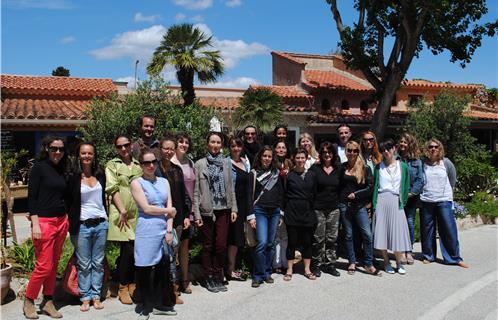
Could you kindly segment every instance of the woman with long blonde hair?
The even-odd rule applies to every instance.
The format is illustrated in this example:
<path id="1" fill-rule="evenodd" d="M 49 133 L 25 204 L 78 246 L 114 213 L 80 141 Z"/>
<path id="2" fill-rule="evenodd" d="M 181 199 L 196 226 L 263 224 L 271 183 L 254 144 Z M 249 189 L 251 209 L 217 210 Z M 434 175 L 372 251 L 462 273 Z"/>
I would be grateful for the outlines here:
<path id="1" fill-rule="evenodd" d="M 347 252 L 349 263 L 348 270 L 348 274 L 353 275 L 356 270 L 356 258 L 353 246 L 353 221 L 356 221 L 360 231 L 363 244 L 364 258 L 364 267 L 366 272 L 370 274 L 377 275 L 378 271 L 373 265 L 373 247 L 372 234 L 368 217 L 368 213 L 365 206 L 371 199 L 373 188 L 373 179 L 372 172 L 359 155 L 360 151 L 360 147 L 358 143 L 354 141 L 349 141 L 346 145 L 346 156 L 348 161 L 343 164 L 343 173 L 341 179 L 342 189 L 339 198 L 339 208 L 341 215 L 341 220 L 345 230 L 345 239 Z"/>
<path id="2" fill-rule="evenodd" d="M 305 169 L 307 170 L 317 161 L 318 157 L 318 153 L 316 150 L 313 138 L 310 134 L 305 132 L 301 134 L 298 143 L 298 147 L 302 147 L 303 148 L 308 152 L 308 156 L 305 165 Z"/>

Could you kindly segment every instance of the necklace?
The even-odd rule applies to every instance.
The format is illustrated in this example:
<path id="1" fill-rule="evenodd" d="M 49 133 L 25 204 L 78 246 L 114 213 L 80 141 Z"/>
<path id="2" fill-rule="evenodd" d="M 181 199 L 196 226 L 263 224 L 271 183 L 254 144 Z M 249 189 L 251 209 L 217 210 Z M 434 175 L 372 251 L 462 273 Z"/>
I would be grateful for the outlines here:
<path id="1" fill-rule="evenodd" d="M 394 187 L 394 183 L 396 179 L 398 171 L 398 168 L 397 161 L 394 161 L 394 163 L 389 165 L 385 167 L 388 174 L 389 174 L 391 182 L 391 186 L 392 184 Z"/>

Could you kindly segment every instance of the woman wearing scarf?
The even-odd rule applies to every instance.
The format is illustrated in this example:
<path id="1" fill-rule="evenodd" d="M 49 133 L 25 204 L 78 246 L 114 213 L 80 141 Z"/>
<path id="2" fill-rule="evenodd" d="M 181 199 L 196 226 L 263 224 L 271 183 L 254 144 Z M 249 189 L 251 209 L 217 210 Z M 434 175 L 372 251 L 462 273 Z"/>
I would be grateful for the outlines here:
<path id="1" fill-rule="evenodd" d="M 223 138 L 220 132 L 210 132 L 207 138 L 207 146 L 208 152 L 206 156 L 195 163 L 196 179 L 194 193 L 194 207 L 195 223 L 200 229 L 203 235 L 202 264 L 207 290 L 214 293 L 228 290 L 223 284 L 223 268 L 226 258 L 229 223 L 235 221 L 237 217 L 237 207 L 234 187 L 232 181 L 232 166 L 230 160 L 221 153 Z"/>
<path id="2" fill-rule="evenodd" d="M 255 250 L 254 264 L 252 280 L 252 287 L 257 288 L 263 281 L 267 283 L 275 282 L 271 276 L 272 270 L 272 263 L 275 250 L 275 239 L 277 228 L 283 214 L 281 210 L 284 196 L 284 190 L 283 181 L 278 169 L 275 156 L 273 150 L 270 146 L 264 146 L 255 159 L 253 172 L 255 183 L 253 212 L 247 218 L 252 228 L 256 229 L 256 234 L 257 244 Z"/>

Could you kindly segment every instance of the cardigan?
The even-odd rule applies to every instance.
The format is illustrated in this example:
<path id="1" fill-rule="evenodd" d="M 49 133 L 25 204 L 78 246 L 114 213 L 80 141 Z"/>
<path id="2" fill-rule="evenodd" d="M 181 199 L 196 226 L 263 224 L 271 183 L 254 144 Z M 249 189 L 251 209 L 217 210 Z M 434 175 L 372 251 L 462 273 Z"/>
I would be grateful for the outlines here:
<path id="1" fill-rule="evenodd" d="M 407 164 L 400 160 L 401 175 L 401 179 L 399 199 L 399 208 L 402 209 L 404 208 L 408 200 L 408 194 L 410 190 L 410 177 L 409 170 Z M 374 210 L 376 207 L 379 187 L 379 176 L 380 164 L 375 166 L 374 175 L 374 184 L 373 197 L 372 201 Z"/>

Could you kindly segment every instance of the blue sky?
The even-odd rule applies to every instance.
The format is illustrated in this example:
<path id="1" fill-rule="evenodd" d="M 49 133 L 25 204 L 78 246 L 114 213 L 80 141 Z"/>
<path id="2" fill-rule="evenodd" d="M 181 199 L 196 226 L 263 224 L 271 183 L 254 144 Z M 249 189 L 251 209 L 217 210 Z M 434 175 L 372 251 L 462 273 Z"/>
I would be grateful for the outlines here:
<path id="1" fill-rule="evenodd" d="M 324 0 L 143 0 L 84 0 L 2 0 L 2 73 L 33 75 L 50 75 L 52 70 L 61 65 L 71 70 L 71 76 L 109 78 L 116 80 L 133 80 L 135 62 L 138 58 L 138 78 L 144 80 L 146 66 L 154 49 L 159 43 L 163 34 L 170 25 L 183 22 L 198 24 L 205 32 L 213 33 L 215 46 L 222 52 L 228 70 L 217 86 L 246 88 L 251 83 L 271 84 L 271 50 L 305 53 L 326 54 L 337 48 L 338 34 L 328 6 Z M 486 38 L 474 56 L 472 62 L 463 69 L 457 64 L 449 62 L 449 54 L 445 53 L 435 57 L 426 49 L 411 65 L 407 78 L 422 78 L 438 81 L 450 81 L 460 83 L 482 83 L 489 87 L 498 87 L 498 36 L 493 39 Z M 497 2 L 488 0 L 489 12 L 483 21 L 497 20 L 498 15 Z M 163 76 L 172 83 L 176 82 L 173 70 L 166 69 Z M 344 7 L 343 14 L 346 20 L 354 15 L 352 9 Z"/>

